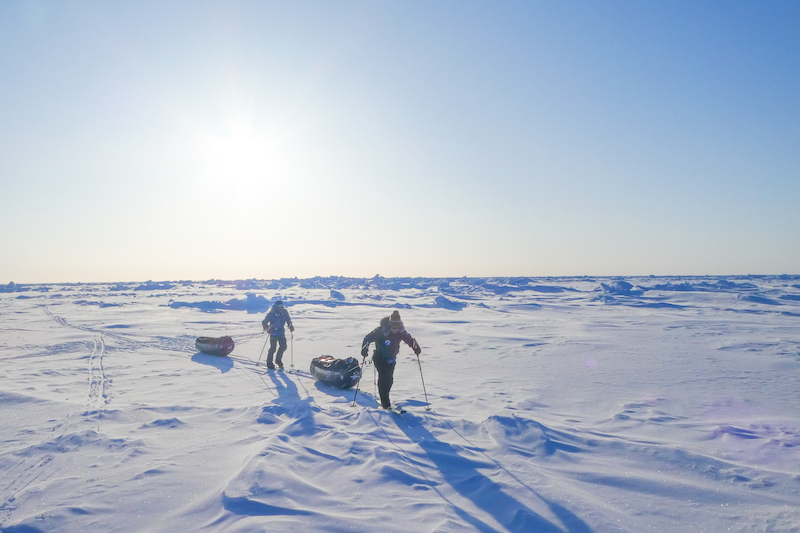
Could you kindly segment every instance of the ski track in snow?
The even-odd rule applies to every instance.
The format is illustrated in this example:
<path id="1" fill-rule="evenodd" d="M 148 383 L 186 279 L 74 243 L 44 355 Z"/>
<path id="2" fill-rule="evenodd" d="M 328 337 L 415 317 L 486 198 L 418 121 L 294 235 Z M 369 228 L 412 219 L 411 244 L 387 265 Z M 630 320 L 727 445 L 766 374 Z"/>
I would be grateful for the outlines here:
<path id="1" fill-rule="evenodd" d="M 92 347 L 88 359 L 88 378 L 87 409 L 92 410 L 100 410 L 110 403 L 112 396 L 110 390 L 112 380 L 105 373 L 105 362 L 106 348 L 103 334 L 95 331 L 90 328 L 73 326 L 64 318 L 54 314 L 49 308 L 45 307 L 45 313 L 61 326 L 87 332 L 93 334 Z"/>
<path id="2" fill-rule="evenodd" d="M 11 533 L 107 531 L 253 531 L 526 532 L 800 531 L 800 395 L 796 386 L 800 373 L 800 286 L 795 278 L 773 278 L 565 279 L 375 280 L 321 279 L 247 283 L 244 289 L 287 301 L 297 329 L 284 358 L 287 372 L 266 371 L 260 320 L 268 299 L 218 285 L 151 283 L 136 287 L 97 285 L 50 287 L 20 295 L 0 294 L 0 352 L 7 374 L 0 388 L 0 404 L 8 414 L 0 422 L 0 531 Z M 423 347 L 422 368 L 432 410 L 427 411 L 416 357 L 401 350 L 392 397 L 408 410 L 402 416 L 377 409 L 374 370 L 367 366 L 357 395 L 315 382 L 306 369 L 311 358 L 323 354 L 345 357 L 357 353 L 364 334 L 396 307 Z M 195 336 L 232 334 L 237 346 L 231 357 L 215 358 L 195 351 Z"/>
<path id="3" fill-rule="evenodd" d="M 89 408 L 100 409 L 106 406 L 111 400 L 108 389 L 110 386 L 110 379 L 106 376 L 104 366 L 105 345 L 102 334 L 97 334 L 94 339 L 93 349 L 89 357 L 89 379 L 88 402 Z"/>

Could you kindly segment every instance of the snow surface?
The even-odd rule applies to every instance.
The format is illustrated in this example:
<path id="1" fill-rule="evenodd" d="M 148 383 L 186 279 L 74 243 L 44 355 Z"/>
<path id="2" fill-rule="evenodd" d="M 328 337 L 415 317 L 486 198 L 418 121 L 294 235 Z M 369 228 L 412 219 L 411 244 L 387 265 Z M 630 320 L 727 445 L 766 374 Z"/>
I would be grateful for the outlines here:
<path id="1" fill-rule="evenodd" d="M 375 279 L 331 278 L 194 282 L 0 286 L 0 407 L 0 529 L 4 532 L 176 532 L 199 531 L 460 532 L 786 532 L 800 529 L 800 276 L 715 278 Z M 392 398 L 409 411 L 401 416 L 377 409 L 373 367 L 367 366 L 354 407 L 354 390 L 340 391 L 314 381 L 307 372 L 311 358 L 322 354 L 357 357 L 363 336 L 394 309 L 399 309 L 408 330 L 422 345 L 421 367 L 406 345 L 400 352 Z M 270 303 L 284 298 L 297 328 L 284 360 L 299 372 L 274 372 L 257 365 L 265 341 L 260 322 Z M 194 348 L 195 337 L 232 335 L 237 347 L 228 359 L 199 354 Z"/>

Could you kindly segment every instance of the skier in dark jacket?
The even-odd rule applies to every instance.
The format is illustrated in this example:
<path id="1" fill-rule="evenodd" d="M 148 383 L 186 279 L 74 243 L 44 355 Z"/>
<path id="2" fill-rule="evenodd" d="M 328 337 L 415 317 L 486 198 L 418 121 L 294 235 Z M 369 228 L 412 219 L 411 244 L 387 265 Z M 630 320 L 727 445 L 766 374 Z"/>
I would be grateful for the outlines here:
<path id="1" fill-rule="evenodd" d="M 285 308 L 283 302 L 279 300 L 275 302 L 270 310 L 262 322 L 263 329 L 270 335 L 270 347 L 267 358 L 267 369 L 283 368 L 282 358 L 287 346 L 284 327 L 287 326 L 292 333 L 295 330 L 288 312 Z M 273 355 L 275 355 L 275 364 L 273 364 Z M 277 355 L 275 353 L 277 347 Z"/>
<path id="2" fill-rule="evenodd" d="M 370 343 L 375 343 L 375 350 L 373 354 L 373 361 L 378 372 L 378 387 L 382 409 L 391 409 L 391 404 L 389 395 L 393 382 L 393 375 L 401 340 L 410 346 L 416 355 L 421 354 L 421 349 L 415 339 L 405 330 L 398 311 L 393 311 L 390 317 L 384 317 L 377 328 L 365 336 L 362 346 L 361 355 L 366 359 Z"/>

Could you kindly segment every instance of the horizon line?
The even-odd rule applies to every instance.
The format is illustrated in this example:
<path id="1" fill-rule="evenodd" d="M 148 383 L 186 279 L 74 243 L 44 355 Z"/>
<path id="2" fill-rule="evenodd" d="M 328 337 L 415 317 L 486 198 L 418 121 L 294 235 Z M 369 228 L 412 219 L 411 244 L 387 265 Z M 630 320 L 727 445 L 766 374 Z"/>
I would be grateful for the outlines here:
<path id="1" fill-rule="evenodd" d="M 505 275 L 475 276 L 393 276 L 387 277 L 376 275 L 371 277 L 361 276 L 346 276 L 336 275 L 304 277 L 252 278 L 226 279 L 213 278 L 205 279 L 175 279 L 151 280 L 103 281 L 43 282 L 27 282 L 19 283 L 12 281 L 6 284 L 0 284 L 2 288 L 39 286 L 44 285 L 108 285 L 173 283 L 177 284 L 196 283 L 238 284 L 249 282 L 257 282 L 302 281 L 331 279 L 354 280 L 453 280 L 524 279 L 532 280 L 541 279 L 549 280 L 558 279 L 588 280 L 593 279 L 655 278 L 784 278 L 789 279 L 800 278 L 800 274 L 751 274 L 635 274 L 627 275 L 623 274 L 615 275 L 548 275 L 544 276 L 528 275 L 509 276 Z"/>

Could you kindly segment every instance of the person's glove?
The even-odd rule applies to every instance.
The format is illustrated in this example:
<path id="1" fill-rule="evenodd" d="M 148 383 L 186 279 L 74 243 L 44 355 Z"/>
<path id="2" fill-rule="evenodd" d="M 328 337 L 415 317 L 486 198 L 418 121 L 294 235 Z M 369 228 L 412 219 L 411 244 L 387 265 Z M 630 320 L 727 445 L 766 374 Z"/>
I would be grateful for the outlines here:
<path id="1" fill-rule="evenodd" d="M 419 356 L 421 352 L 421 348 L 420 347 L 416 341 L 414 341 L 413 348 L 415 355 Z"/>
<path id="2" fill-rule="evenodd" d="M 361 354 L 363 358 L 366 358 L 368 355 L 368 348 L 369 347 L 366 346 L 362 347 Z"/>
<path id="3" fill-rule="evenodd" d="M 291 333 L 292 331 L 293 333 L 294 329 L 293 325 L 289 325 L 289 329 Z"/>
<path id="4" fill-rule="evenodd" d="M 264 330 L 269 334 L 271 334 L 274 330 L 273 326 L 271 325 Z"/>

